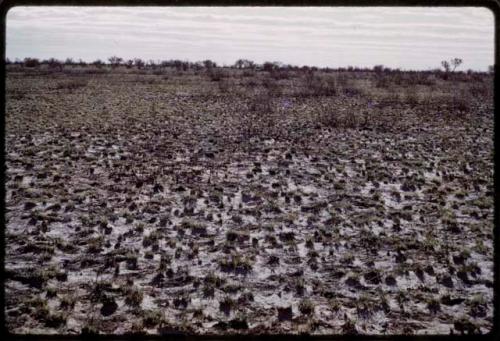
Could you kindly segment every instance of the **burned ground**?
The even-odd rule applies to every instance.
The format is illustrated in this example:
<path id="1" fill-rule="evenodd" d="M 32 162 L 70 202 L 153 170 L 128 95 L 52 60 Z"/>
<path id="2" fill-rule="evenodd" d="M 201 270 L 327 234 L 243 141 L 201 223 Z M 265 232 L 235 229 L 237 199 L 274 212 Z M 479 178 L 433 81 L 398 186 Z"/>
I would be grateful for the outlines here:
<path id="1" fill-rule="evenodd" d="M 74 69 L 56 71 L 11 69 L 6 79 L 6 200 L 5 311 L 8 330 L 15 333 L 226 333 L 401 334 L 484 333 L 493 328 L 493 127 L 492 78 L 487 75 L 452 75 L 445 81 L 439 74 L 343 72 L 275 72 L 228 70 L 205 71 Z"/>

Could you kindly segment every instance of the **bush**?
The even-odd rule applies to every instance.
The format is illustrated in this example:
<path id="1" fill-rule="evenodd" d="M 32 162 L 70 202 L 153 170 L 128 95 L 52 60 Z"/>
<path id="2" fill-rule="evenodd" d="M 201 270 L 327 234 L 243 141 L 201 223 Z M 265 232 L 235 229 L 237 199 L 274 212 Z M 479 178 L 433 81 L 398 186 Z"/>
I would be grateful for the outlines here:
<path id="1" fill-rule="evenodd" d="M 160 311 L 156 310 L 146 310 L 148 311 L 144 311 L 143 319 L 143 323 L 144 327 L 149 328 L 155 327 L 161 323 L 163 319 L 163 315 Z"/>
<path id="2" fill-rule="evenodd" d="M 290 73 L 288 71 L 284 70 L 272 70 L 270 74 L 272 75 L 270 76 L 276 80 L 287 79 L 291 78 L 290 77 Z"/>
<path id="3" fill-rule="evenodd" d="M 264 88 L 268 90 L 268 95 L 271 97 L 278 97 L 282 95 L 282 90 L 279 84 L 272 78 L 265 78 L 263 82 L 263 84 Z"/>
<path id="4" fill-rule="evenodd" d="M 24 66 L 27 67 L 38 67 L 40 64 L 39 60 L 36 58 L 25 58 L 24 61 Z"/>
<path id="5" fill-rule="evenodd" d="M 405 95 L 404 103 L 412 107 L 414 107 L 419 104 L 419 99 L 418 94 L 413 91 L 407 91 Z"/>
<path id="6" fill-rule="evenodd" d="M 247 140 L 255 137 L 262 138 L 270 138 L 275 136 L 276 130 L 276 122 L 275 111 L 272 98 L 269 94 L 263 94 L 265 95 L 253 97 L 248 104 L 248 111 L 241 113 L 239 126 L 240 130 L 240 136 Z"/>
<path id="7" fill-rule="evenodd" d="M 220 79 L 218 84 L 219 88 L 219 91 L 222 93 L 229 93 L 234 85 L 234 84 L 227 79 Z"/>
<path id="8" fill-rule="evenodd" d="M 245 70 L 242 75 L 244 76 L 242 77 L 254 77 L 255 75 L 255 71 L 253 70 Z"/>
<path id="9" fill-rule="evenodd" d="M 63 68 L 63 64 L 62 62 L 57 60 L 53 58 L 52 58 L 47 61 L 47 62 L 49 69 L 59 69 L 61 71 Z"/>
<path id="10" fill-rule="evenodd" d="M 208 75 L 211 81 L 219 81 L 224 78 L 227 78 L 229 75 L 221 69 L 219 68 L 210 68 L 212 69 L 208 69 Z"/>
<path id="11" fill-rule="evenodd" d="M 306 300 L 302 300 L 299 304 L 299 310 L 302 314 L 307 315 L 311 315 L 314 311 L 314 306 L 311 300 L 305 299 Z"/>
<path id="12" fill-rule="evenodd" d="M 487 85 L 485 84 L 472 85 L 469 91 L 471 96 L 474 97 L 487 97 L 489 94 L 490 93 Z"/>
<path id="13" fill-rule="evenodd" d="M 305 89 L 304 94 L 311 96 L 331 96 L 337 94 L 337 87 L 335 78 L 330 76 L 326 77 L 322 77 L 318 76 L 313 73 L 307 73 L 305 80 Z"/>
<path id="14" fill-rule="evenodd" d="M 391 78 L 390 77 L 383 74 L 381 74 L 377 76 L 375 86 L 378 88 L 388 88 L 391 82 Z"/>
<path id="15" fill-rule="evenodd" d="M 83 80 L 70 80 L 72 81 L 64 82 L 59 82 L 56 87 L 56 89 L 60 90 L 63 89 L 73 90 L 87 86 L 88 82 Z"/>

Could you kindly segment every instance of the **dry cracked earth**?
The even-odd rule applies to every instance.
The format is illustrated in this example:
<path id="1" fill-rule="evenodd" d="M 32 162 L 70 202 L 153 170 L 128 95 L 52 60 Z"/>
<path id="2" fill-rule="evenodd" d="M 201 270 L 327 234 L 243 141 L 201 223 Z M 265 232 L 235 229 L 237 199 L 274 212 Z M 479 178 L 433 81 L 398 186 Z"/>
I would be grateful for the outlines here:
<path id="1" fill-rule="evenodd" d="M 408 84 L 416 75 L 405 75 L 397 84 L 394 76 L 349 72 L 336 75 L 335 91 L 324 73 L 308 79 L 302 74 L 256 72 L 244 75 L 230 69 L 221 80 L 212 80 L 204 71 L 90 70 L 67 67 L 63 72 L 23 69 L 9 69 L 6 80 L 6 147 L 5 314 L 8 331 L 18 334 L 140 333 L 163 334 L 298 334 L 412 334 L 487 333 L 493 326 L 493 128 L 492 78 L 488 75 L 450 80 L 431 74 L 424 81 Z"/>

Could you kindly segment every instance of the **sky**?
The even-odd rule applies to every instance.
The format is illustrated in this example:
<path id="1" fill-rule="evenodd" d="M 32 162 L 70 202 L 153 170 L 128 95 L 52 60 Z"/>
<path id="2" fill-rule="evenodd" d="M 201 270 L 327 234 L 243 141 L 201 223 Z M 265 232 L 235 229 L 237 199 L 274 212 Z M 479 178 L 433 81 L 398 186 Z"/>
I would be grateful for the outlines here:
<path id="1" fill-rule="evenodd" d="M 127 59 L 162 60 L 177 59 L 195 61 L 209 59 L 221 64 L 232 65 L 239 57 L 259 62 L 276 61 L 299 66 L 306 65 L 324 67 L 372 67 L 380 64 L 393 68 L 424 70 L 439 68 L 442 61 L 457 57 L 464 60 L 459 69 L 486 71 L 494 62 L 494 15 L 488 8 L 473 7 L 274 7 L 14 7 L 9 10 L 6 20 L 6 57 L 12 60 L 28 57 L 84 60 L 90 62 L 98 59 L 105 60 L 114 55 Z"/>

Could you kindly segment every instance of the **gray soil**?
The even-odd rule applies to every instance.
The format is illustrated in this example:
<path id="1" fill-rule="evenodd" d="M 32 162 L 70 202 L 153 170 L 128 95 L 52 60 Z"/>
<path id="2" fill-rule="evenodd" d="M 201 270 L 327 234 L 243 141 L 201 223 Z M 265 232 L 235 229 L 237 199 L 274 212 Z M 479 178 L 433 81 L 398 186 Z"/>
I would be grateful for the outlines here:
<path id="1" fill-rule="evenodd" d="M 139 333 L 256 334 L 262 333 L 361 334 L 412 334 L 487 333 L 493 326 L 493 120 L 491 79 L 456 81 L 434 80 L 441 98 L 430 85 L 413 85 L 422 95 L 410 106 L 402 94 L 399 102 L 382 105 L 394 90 L 374 87 L 372 75 L 346 74 L 361 91 L 356 95 L 340 90 L 334 95 L 302 95 L 300 76 L 276 80 L 261 72 L 251 78 L 234 75 L 218 82 L 229 82 L 229 89 L 203 74 L 168 71 L 153 73 L 125 70 L 91 74 L 79 70 L 60 72 L 10 71 L 7 77 L 6 146 L 6 200 L 5 311 L 8 330 L 14 333 L 72 334 L 97 332 L 107 334 Z M 486 88 L 484 97 L 472 96 L 464 114 L 443 101 L 458 87 L 470 91 L 473 86 Z M 330 124 L 320 119 L 324 113 L 335 113 L 349 123 Z M 266 79 L 272 79 L 281 90 L 266 85 Z M 350 114 L 359 121 L 347 121 Z M 258 106 L 266 100 L 270 107 Z"/>

